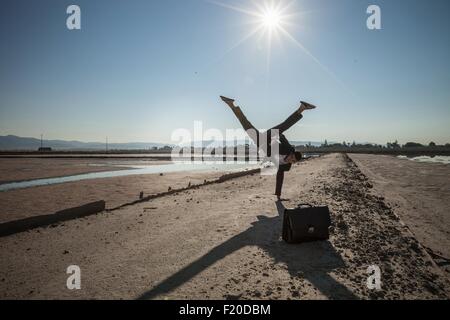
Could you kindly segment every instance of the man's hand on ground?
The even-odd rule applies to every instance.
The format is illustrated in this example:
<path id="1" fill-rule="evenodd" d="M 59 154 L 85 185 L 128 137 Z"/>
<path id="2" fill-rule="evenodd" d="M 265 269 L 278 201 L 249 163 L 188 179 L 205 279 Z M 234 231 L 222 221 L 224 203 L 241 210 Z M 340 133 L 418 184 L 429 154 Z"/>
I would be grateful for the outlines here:
<path id="1" fill-rule="evenodd" d="M 277 195 L 276 194 L 277 198 L 277 201 L 280 202 L 286 201 L 290 201 L 290 199 L 285 198 L 281 198 L 281 196 Z"/>

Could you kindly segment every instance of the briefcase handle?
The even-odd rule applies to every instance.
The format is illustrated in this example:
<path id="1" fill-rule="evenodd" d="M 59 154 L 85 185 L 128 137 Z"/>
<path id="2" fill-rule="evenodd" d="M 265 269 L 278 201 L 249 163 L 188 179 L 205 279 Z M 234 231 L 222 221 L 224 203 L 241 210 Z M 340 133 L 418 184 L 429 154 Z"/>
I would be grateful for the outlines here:
<path id="1" fill-rule="evenodd" d="M 314 206 L 308 203 L 301 203 L 297 205 L 299 206 L 297 207 L 305 206 L 312 207 Z"/>

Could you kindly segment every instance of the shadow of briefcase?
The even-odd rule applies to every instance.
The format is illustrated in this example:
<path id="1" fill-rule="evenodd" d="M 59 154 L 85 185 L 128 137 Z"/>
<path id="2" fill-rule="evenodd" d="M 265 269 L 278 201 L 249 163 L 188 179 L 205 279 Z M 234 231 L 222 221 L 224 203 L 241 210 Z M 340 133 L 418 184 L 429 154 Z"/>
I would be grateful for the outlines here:
<path id="1" fill-rule="evenodd" d="M 323 240 L 329 239 L 329 228 L 331 224 L 330 212 L 327 206 L 319 207 L 314 207 L 308 204 L 302 204 L 294 209 L 285 209 L 283 216 L 283 223 L 282 236 L 283 240 L 290 244 Z"/>

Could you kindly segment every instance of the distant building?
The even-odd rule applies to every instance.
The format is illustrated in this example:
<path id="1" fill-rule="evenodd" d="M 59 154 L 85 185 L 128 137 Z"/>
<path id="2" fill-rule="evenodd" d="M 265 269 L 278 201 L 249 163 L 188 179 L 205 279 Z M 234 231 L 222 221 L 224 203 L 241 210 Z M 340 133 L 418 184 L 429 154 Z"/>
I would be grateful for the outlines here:
<path id="1" fill-rule="evenodd" d="M 52 148 L 50 147 L 41 147 L 37 150 L 40 152 L 51 152 L 52 150 Z"/>

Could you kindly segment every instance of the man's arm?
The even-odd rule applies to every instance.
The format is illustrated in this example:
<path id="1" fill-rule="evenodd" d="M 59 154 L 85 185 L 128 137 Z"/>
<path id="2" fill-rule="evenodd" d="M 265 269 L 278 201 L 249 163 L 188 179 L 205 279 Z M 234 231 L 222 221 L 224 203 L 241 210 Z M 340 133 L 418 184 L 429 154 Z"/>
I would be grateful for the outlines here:
<path id="1" fill-rule="evenodd" d="M 280 200 L 281 196 L 282 188 L 284 180 L 284 170 L 283 170 L 280 168 L 279 168 L 277 173 L 276 180 L 276 189 L 275 193 L 277 196 L 278 200 Z"/>

